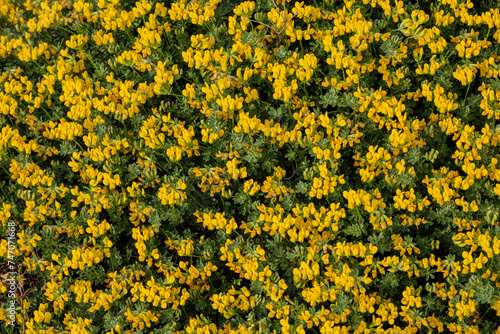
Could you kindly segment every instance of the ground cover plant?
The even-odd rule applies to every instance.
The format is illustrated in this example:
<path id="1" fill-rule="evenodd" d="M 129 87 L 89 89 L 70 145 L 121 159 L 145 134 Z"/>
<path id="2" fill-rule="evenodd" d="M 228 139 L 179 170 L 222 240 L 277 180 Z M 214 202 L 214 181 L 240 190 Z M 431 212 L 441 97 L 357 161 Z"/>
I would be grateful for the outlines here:
<path id="1" fill-rule="evenodd" d="M 199 0 L 164 1 L 92 0 L 0 0 L 0 247 L 1 267 L 0 328 L 6 333 L 500 333 L 500 53 L 500 4 L 496 1 L 442 0 L 391 1 L 387 0 L 245 1 Z"/>

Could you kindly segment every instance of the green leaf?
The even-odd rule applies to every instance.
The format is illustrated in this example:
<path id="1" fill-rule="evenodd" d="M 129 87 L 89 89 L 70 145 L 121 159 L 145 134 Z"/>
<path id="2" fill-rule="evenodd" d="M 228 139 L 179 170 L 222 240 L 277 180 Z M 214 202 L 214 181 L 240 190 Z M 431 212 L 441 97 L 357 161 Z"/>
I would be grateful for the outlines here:
<path id="1" fill-rule="evenodd" d="M 297 193 L 306 194 L 310 192 L 308 185 L 302 181 L 299 181 L 297 184 L 295 189 Z"/>
<path id="2" fill-rule="evenodd" d="M 262 153 L 254 151 L 251 151 L 251 152 L 243 157 L 243 161 L 244 160 L 248 162 L 253 164 L 258 162 L 262 155 Z"/>
<path id="3" fill-rule="evenodd" d="M 320 97 L 320 99 L 319 104 L 323 107 L 325 108 L 329 106 L 335 107 L 339 98 L 337 88 L 333 87 L 331 87 L 329 91 L 324 95 Z"/>

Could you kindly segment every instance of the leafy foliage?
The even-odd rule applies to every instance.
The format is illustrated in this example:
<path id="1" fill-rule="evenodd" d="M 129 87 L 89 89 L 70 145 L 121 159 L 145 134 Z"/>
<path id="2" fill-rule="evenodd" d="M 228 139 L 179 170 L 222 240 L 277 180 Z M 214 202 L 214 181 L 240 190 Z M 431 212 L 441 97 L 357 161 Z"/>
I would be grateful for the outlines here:
<path id="1" fill-rule="evenodd" d="M 36 333 L 415 333 L 444 332 L 491 333 L 500 331 L 500 189 L 499 158 L 500 133 L 499 4 L 492 1 L 344 1 L 260 1 L 182 0 L 173 2 L 102 0 L 27 2 L 0 0 L 0 169 L 0 216 L 2 272 L 0 320 L 3 332 Z"/>

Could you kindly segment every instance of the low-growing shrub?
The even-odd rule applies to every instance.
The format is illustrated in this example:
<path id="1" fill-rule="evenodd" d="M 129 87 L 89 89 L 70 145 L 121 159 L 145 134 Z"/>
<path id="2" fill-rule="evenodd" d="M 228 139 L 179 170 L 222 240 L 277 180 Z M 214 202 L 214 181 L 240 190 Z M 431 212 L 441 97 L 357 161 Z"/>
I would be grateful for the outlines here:
<path id="1" fill-rule="evenodd" d="M 500 7 L 497 1 L 443 0 L 394 1 L 384 0 L 258 1 L 182 0 L 178 1 L 62 0 L 36 1 L 0 0 L 0 147 L 1 295 L 0 321 L 4 333 L 470 333 L 500 333 L 500 156 Z"/>

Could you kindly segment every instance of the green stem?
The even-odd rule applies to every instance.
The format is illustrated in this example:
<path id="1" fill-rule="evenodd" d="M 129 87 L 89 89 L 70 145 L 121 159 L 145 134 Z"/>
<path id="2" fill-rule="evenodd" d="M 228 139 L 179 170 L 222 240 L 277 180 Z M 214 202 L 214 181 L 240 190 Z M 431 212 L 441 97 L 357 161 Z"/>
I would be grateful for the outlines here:
<path id="1" fill-rule="evenodd" d="M 92 264 L 90 267 L 95 275 L 97 275 L 94 277 L 99 277 L 99 276 L 94 268 L 94 267 Z"/>
<path id="2" fill-rule="evenodd" d="M 302 88 L 307 97 L 309 98 L 309 95 L 307 91 L 304 86 L 305 85 L 301 85 Z"/>
<path id="3" fill-rule="evenodd" d="M 123 126 L 126 131 L 126 133 L 128 133 L 128 129 L 124 121 L 125 120 L 121 120 L 121 122 Z"/>
<path id="4" fill-rule="evenodd" d="M 356 210 L 358 218 L 360 223 L 362 223 L 362 218 L 357 205 L 356 206 Z"/>
<path id="5" fill-rule="evenodd" d="M 8 198 L 3 189 L 3 188 L 2 186 L 1 190 L 4 196 L 4 201 Z"/>
<path id="6" fill-rule="evenodd" d="M 174 162 L 178 165 L 179 165 L 179 166 L 183 171 L 184 169 L 184 167 L 177 161 Z"/>
<path id="7" fill-rule="evenodd" d="M 490 311 L 491 307 L 491 305 L 488 309 L 482 316 L 478 322 L 480 323 L 489 311 Z"/>
<path id="8" fill-rule="evenodd" d="M 97 70 L 97 68 L 91 57 L 85 52 L 82 53 L 88 58 L 88 59 L 92 64 L 95 69 Z"/>
<path id="9" fill-rule="evenodd" d="M 208 276 L 207 274 L 207 278 L 211 289 L 214 288 L 215 288 L 215 287 L 212 282 L 211 280 L 211 276 Z"/>
<path id="10" fill-rule="evenodd" d="M 112 270 L 113 271 L 115 271 L 115 267 L 114 258 L 115 257 L 111 256 L 110 259 Z"/>
<path id="11" fill-rule="evenodd" d="M 36 60 L 33 60 L 33 61 L 39 69 L 43 69 L 41 67 Z"/>
<path id="12" fill-rule="evenodd" d="M 185 96 L 171 93 L 169 93 L 166 95 L 174 96 L 178 98 L 182 98 Z"/>
<path id="13" fill-rule="evenodd" d="M 469 91 L 470 85 L 472 83 L 469 83 L 467 88 L 465 96 L 463 100 L 463 104 L 465 108 L 466 99 Z"/>
<path id="14" fill-rule="evenodd" d="M 68 32 L 72 34 L 73 34 L 75 33 L 65 28 L 60 25 L 57 27 Z"/>
<path id="15" fill-rule="evenodd" d="M 448 51 L 445 55 L 444 57 L 445 63 L 448 59 L 449 55 L 451 51 Z"/>
<path id="16" fill-rule="evenodd" d="M 194 257 L 198 258 L 202 258 L 202 256 L 193 254 L 189 255 L 190 258 Z M 191 261 L 192 263 L 192 258 Z"/>
<path id="17" fill-rule="evenodd" d="M 188 82 L 188 83 L 193 84 L 193 82 L 189 79 L 183 75 L 179 76 Z"/>
<path id="18" fill-rule="evenodd" d="M 317 68 L 315 69 L 320 72 L 324 77 L 328 77 L 327 76 L 321 69 Z"/>
<path id="19" fill-rule="evenodd" d="M 186 312 L 186 311 L 183 305 L 180 305 L 180 304 L 179 302 L 179 306 L 181 306 L 182 309 L 185 315 L 188 316 L 190 315 Z"/>
<path id="20" fill-rule="evenodd" d="M 125 31 L 128 36 L 133 43 L 134 41 L 134 39 L 130 32 L 128 28 L 126 29 L 125 30 Z"/>
<path id="21" fill-rule="evenodd" d="M 179 90 L 180 91 L 182 92 L 182 90 L 177 82 L 177 80 L 174 80 L 174 83 Z M 184 96 L 181 97 L 184 98 Z M 179 96 L 181 96 L 180 94 Z"/>
<path id="22" fill-rule="evenodd" d="M 199 206 L 201 208 L 205 207 L 193 196 L 191 197 L 190 198 L 196 202 Z"/>
<path id="23" fill-rule="evenodd" d="M 164 54 L 160 48 L 158 48 L 158 49 L 162 55 L 164 60 L 165 62 L 166 60 L 166 58 Z"/>
<path id="24" fill-rule="evenodd" d="M 73 140 L 78 146 L 81 150 L 83 152 L 84 151 L 81 145 L 74 139 Z"/>
<path id="25" fill-rule="evenodd" d="M 225 202 L 221 193 L 219 193 L 220 198 L 222 202 L 223 208 L 225 211 Z"/>
<path id="26" fill-rule="evenodd" d="M 47 115 L 49 118 L 50 121 L 51 117 L 51 116 L 46 109 L 42 106 L 41 107 Z"/>

